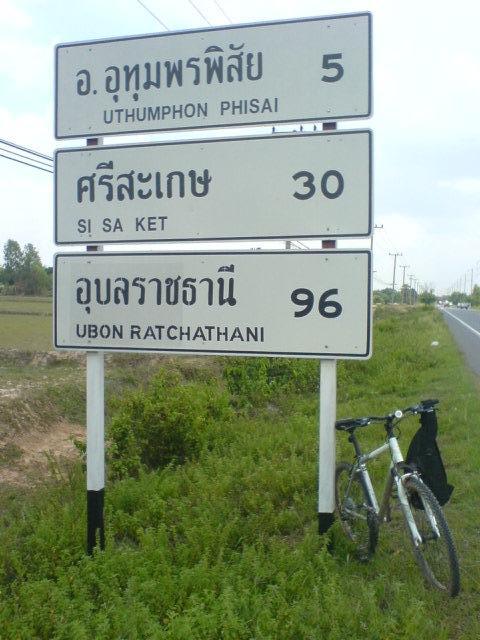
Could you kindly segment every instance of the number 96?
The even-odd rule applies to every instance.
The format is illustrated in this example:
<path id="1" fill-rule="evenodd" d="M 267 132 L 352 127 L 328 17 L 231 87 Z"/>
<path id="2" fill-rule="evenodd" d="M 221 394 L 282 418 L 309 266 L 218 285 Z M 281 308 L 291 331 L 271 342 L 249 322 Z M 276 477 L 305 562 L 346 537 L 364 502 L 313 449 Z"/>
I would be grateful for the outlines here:
<path id="1" fill-rule="evenodd" d="M 304 288 L 297 288 L 291 294 L 291 299 L 294 304 L 303 308 L 294 312 L 294 317 L 303 317 L 309 314 L 313 309 L 315 302 L 314 294 L 311 290 Z M 322 293 L 319 299 L 318 306 L 318 310 L 321 316 L 327 318 L 335 318 L 341 315 L 343 309 L 340 303 L 333 300 L 328 300 L 329 296 L 338 295 L 338 289 L 329 289 Z"/>

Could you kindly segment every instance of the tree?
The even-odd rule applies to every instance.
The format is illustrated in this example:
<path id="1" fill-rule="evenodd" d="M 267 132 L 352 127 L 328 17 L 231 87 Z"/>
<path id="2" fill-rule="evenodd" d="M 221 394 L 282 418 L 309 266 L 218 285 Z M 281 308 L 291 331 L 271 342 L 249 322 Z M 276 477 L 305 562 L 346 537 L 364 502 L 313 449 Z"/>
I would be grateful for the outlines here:
<path id="1" fill-rule="evenodd" d="M 373 302 L 378 303 L 385 304 L 393 302 L 400 303 L 402 300 L 402 296 L 400 291 L 395 291 L 391 288 L 386 288 L 381 290 L 375 290 L 373 293 Z"/>
<path id="2" fill-rule="evenodd" d="M 37 250 L 35 248 L 30 242 L 24 246 L 23 255 L 22 268 L 27 271 L 31 269 L 35 265 L 41 265 L 41 260 Z"/>
<path id="3" fill-rule="evenodd" d="M 41 264 L 33 264 L 33 266 L 23 273 L 21 284 L 23 293 L 26 295 L 38 295 L 51 292 L 51 285 L 52 279 L 46 272 L 44 268 Z"/>
<path id="4" fill-rule="evenodd" d="M 22 263 L 18 273 L 18 285 L 22 293 L 26 295 L 33 295 L 42 293 L 46 293 L 49 289 L 49 278 L 42 265 L 38 252 L 32 244 L 29 243 L 24 246 Z"/>
<path id="5" fill-rule="evenodd" d="M 43 266 L 37 250 L 31 243 L 26 244 L 22 252 L 18 242 L 10 239 L 4 244 L 4 267 L 0 272 L 0 276 L 4 291 L 17 294 L 34 295 L 49 293 L 52 287 L 52 276 Z"/>
<path id="6" fill-rule="evenodd" d="M 455 306 L 460 302 L 467 302 L 468 297 L 465 293 L 457 291 L 455 291 L 450 294 L 449 299 L 454 306 Z"/>
<path id="7" fill-rule="evenodd" d="M 15 280 L 19 273 L 23 262 L 23 254 L 19 244 L 17 241 L 9 239 L 4 246 L 4 275 L 7 285 L 15 285 Z"/>
<path id="8" fill-rule="evenodd" d="M 426 305 L 431 305 L 435 303 L 436 301 L 436 297 L 432 290 L 425 290 L 419 297 L 420 302 L 421 302 Z"/>
<path id="9" fill-rule="evenodd" d="M 474 285 L 472 293 L 470 297 L 470 301 L 473 307 L 474 306 L 480 306 L 480 288 L 478 285 Z"/>

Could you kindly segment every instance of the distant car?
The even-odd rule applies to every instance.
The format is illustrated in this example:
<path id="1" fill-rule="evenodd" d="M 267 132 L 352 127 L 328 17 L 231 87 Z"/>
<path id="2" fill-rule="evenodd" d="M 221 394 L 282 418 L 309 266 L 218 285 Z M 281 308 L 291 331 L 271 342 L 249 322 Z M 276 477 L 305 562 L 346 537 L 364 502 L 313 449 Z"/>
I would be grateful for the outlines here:
<path id="1" fill-rule="evenodd" d="M 471 306 L 471 304 L 467 302 L 458 302 L 457 304 L 457 308 L 460 309 L 469 309 Z"/>

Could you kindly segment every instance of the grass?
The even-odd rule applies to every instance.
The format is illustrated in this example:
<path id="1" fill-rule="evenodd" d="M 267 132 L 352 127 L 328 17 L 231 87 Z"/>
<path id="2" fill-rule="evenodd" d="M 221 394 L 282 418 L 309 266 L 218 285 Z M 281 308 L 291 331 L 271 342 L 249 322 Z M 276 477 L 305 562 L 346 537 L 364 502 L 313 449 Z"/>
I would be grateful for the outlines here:
<path id="1" fill-rule="evenodd" d="M 28 351 L 49 351 L 53 349 L 52 338 L 53 334 L 52 323 L 52 298 L 46 297 L 0 296 L 0 349 L 18 349 Z"/>
<path id="2" fill-rule="evenodd" d="M 52 315 L 52 297 L 20 296 L 0 296 L 0 314 L 31 315 Z"/>
<path id="3" fill-rule="evenodd" d="M 0 638 L 111 639 L 125 638 L 298 640 L 364 638 L 371 640 L 416 639 L 475 640 L 480 634 L 478 591 L 480 583 L 477 497 L 479 493 L 478 456 L 480 436 L 474 426 L 480 411 L 477 380 L 468 372 L 439 314 L 432 311 L 389 312 L 380 309 L 376 314 L 373 358 L 367 362 L 339 362 L 338 416 L 360 415 L 405 406 L 425 397 L 440 397 L 440 446 L 455 490 L 446 515 L 456 538 L 462 570 L 462 594 L 452 601 L 425 587 L 399 527 L 382 530 L 378 551 L 371 564 L 356 563 L 336 523 L 332 532 L 333 554 L 316 531 L 316 478 L 318 410 L 316 393 L 276 396 L 223 425 L 224 437 L 193 460 L 108 484 L 106 496 L 107 549 L 91 558 L 84 555 L 85 519 L 84 475 L 80 464 L 55 474 L 56 480 L 23 494 L 4 492 L 0 502 L 3 512 L 0 521 Z M 135 368 L 111 377 L 112 390 L 134 384 Z M 404 450 L 416 429 L 416 420 L 404 421 L 401 443 Z M 382 441 L 381 431 L 372 427 L 362 435 L 365 446 Z M 350 457 L 349 444 L 338 438 L 338 459 Z M 382 477 L 385 466 L 379 461 L 374 474 Z M 221 368 L 223 360 L 210 361 Z"/>
<path id="4" fill-rule="evenodd" d="M 0 314 L 0 348 L 13 348 L 32 351 L 48 351 L 53 349 L 53 340 L 52 318 L 47 316 L 4 314 Z"/>
<path id="5" fill-rule="evenodd" d="M 18 446 L 13 443 L 9 442 L 0 450 L 0 467 L 11 464 L 11 463 L 20 459 L 22 455 L 22 450 Z"/>

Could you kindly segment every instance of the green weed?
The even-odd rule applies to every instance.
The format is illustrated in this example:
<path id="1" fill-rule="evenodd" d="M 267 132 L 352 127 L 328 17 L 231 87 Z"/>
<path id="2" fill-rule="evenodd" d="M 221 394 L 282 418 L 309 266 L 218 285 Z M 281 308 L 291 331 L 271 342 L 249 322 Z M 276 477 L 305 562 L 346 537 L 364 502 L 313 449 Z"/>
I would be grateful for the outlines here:
<path id="1" fill-rule="evenodd" d="M 478 592 L 480 577 L 477 496 L 479 492 L 478 455 L 480 437 L 475 426 L 480 410 L 477 382 L 467 370 L 438 313 L 420 310 L 391 314 L 384 310 L 376 318 L 373 359 L 368 362 L 343 362 L 338 365 L 338 417 L 385 412 L 433 396 L 441 399 L 439 440 L 450 480 L 456 488 L 446 514 L 459 547 L 463 592 L 453 602 L 424 586 L 405 537 L 394 528 L 381 530 L 378 552 L 370 564 L 359 564 L 352 558 L 336 523 L 332 532 L 333 551 L 327 549 L 328 539 L 317 535 L 316 523 L 317 433 L 317 363 L 311 363 L 312 375 L 299 384 L 300 393 L 285 393 L 291 382 L 279 373 L 277 391 L 271 382 L 276 363 L 233 366 L 229 389 L 244 402 L 254 402 L 255 384 L 243 390 L 241 379 L 248 383 L 247 369 L 263 388 L 258 398 L 277 407 L 231 419 L 229 400 L 222 380 L 204 382 L 162 372 L 143 395 L 135 392 L 126 398 L 120 431 L 127 434 L 126 460 L 137 452 L 150 456 L 165 439 L 177 464 L 166 464 L 168 457 L 153 462 L 153 472 L 142 459 L 135 468 L 137 475 L 108 483 L 106 494 L 107 550 L 85 557 L 85 481 L 79 464 L 71 470 L 71 475 L 24 493 L 0 494 L 0 638 L 94 639 L 144 638 L 178 640 L 302 640 L 364 638 L 371 640 L 476 640 L 480 632 Z M 384 440 L 380 425 L 362 431 L 364 446 Z M 403 422 L 401 440 L 404 450 L 417 427 L 416 420 Z M 350 444 L 338 438 L 338 459 L 351 457 Z M 192 425 L 195 438 L 190 441 L 185 424 Z M 374 477 L 380 477 L 386 470 L 379 464 Z"/>
<path id="2" fill-rule="evenodd" d="M 222 437 L 222 425 L 232 418 L 228 395 L 215 385 L 195 382 L 181 383 L 180 375 L 160 370 L 145 391 L 134 392 L 122 401 L 110 424 L 109 431 L 111 470 L 114 477 L 123 477 L 127 475 L 137 475 L 141 467 L 152 469 L 161 468 L 172 463 L 181 463 L 198 455 L 201 450 L 212 445 Z"/>
<path id="3" fill-rule="evenodd" d="M 237 406 L 244 407 L 254 407 L 265 403 L 284 394 L 301 393 L 310 393 L 318 387 L 318 362 L 310 360 L 275 358 L 230 358 L 225 361 L 223 373 L 229 389 L 235 399 Z"/>

